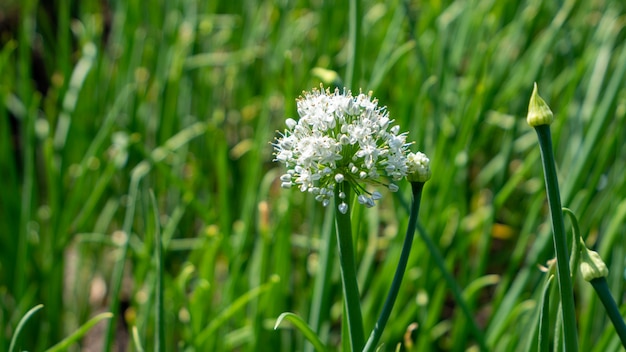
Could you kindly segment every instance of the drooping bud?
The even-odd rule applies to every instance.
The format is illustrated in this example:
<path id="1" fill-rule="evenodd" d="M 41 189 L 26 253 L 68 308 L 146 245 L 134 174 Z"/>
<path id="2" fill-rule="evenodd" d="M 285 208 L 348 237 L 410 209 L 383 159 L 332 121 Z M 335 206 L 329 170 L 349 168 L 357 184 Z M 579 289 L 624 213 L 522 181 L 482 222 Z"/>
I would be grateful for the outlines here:
<path id="1" fill-rule="evenodd" d="M 590 281 L 594 279 L 608 276 L 608 269 L 606 265 L 603 261 L 598 253 L 594 251 L 590 250 L 583 246 L 581 253 L 581 258 L 580 269 L 583 277 L 585 281 Z"/>

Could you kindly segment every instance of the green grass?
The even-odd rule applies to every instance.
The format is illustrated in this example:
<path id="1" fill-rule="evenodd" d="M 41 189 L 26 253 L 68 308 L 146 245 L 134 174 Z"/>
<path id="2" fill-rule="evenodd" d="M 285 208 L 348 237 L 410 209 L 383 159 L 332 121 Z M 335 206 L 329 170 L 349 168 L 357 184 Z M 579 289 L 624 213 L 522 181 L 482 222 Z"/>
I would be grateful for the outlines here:
<path id="1" fill-rule="evenodd" d="M 626 6 L 620 1 L 499 1 L 362 2 L 356 62 L 349 55 L 348 3 L 272 1 L 162 1 L 151 4 L 130 1 L 60 0 L 44 9 L 46 1 L 6 1 L 0 7 L 9 15 L 0 30 L 0 179 L 4 187 L 0 193 L 0 349 L 7 351 L 21 319 L 32 308 L 44 305 L 20 327 L 15 350 L 44 351 L 95 322 L 91 318 L 109 310 L 115 317 L 101 320 L 72 351 L 110 335 L 109 347 L 121 342 L 134 350 L 172 350 L 257 351 L 269 346 L 281 351 L 310 349 L 303 335 L 286 322 L 274 331 L 275 320 L 285 311 L 299 315 L 317 331 L 324 345 L 340 349 L 341 284 L 331 214 L 310 196 L 280 188 L 281 165 L 273 162 L 271 140 L 285 128 L 284 118 L 297 116 L 295 101 L 301 91 L 320 86 L 314 67 L 335 70 L 354 92 L 371 90 L 409 137 L 431 160 L 433 177 L 425 186 L 419 218 L 461 288 L 466 303 L 483 330 L 488 347 L 495 351 L 524 351 L 538 346 L 533 342 L 544 298 L 545 274 L 536 268 L 554 256 L 539 151 L 535 133 L 524 121 L 534 81 L 555 115 L 552 133 L 563 205 L 576 212 L 586 245 L 597 250 L 609 267 L 608 286 L 625 315 L 626 220 L 626 147 Z M 462 350 L 477 345 L 470 328 L 425 243 L 416 237 L 403 283 L 382 340 L 385 350 L 394 350 L 412 322 L 420 325 L 410 336 L 415 350 Z M 400 252 L 408 217 L 410 186 L 406 181 L 397 195 L 386 194 L 381 204 L 370 210 L 355 206 L 352 222 L 365 332 L 369 334 L 385 299 Z M 591 286 L 579 278 L 574 282 L 580 351 L 620 351 L 619 340 Z M 555 324 L 557 304 L 550 303 L 551 324 Z M 355 67 L 354 75 L 346 82 L 346 71 Z M 107 291 L 96 289 L 104 281 Z"/>

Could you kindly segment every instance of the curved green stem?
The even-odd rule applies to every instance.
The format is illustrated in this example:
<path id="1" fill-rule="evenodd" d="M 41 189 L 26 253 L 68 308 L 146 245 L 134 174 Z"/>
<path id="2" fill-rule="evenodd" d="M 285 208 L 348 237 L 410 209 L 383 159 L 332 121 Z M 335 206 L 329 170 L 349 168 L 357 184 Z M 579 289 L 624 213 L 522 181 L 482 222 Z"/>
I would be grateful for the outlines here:
<path id="1" fill-rule="evenodd" d="M 364 351 L 372 351 L 376 350 L 376 346 L 379 341 L 388 320 L 397 297 L 404 273 L 405 273 L 412 245 L 418 216 L 422 192 L 424 184 L 423 182 L 412 182 L 413 203 L 411 208 L 408 227 L 406 233 L 403 246 L 394 277 L 386 299 L 383 308 L 377 321 L 365 345 Z"/>
<path id="2" fill-rule="evenodd" d="M 20 320 L 14 332 L 10 342 L 9 348 L 9 352 L 12 352 L 16 350 L 16 345 L 23 329 L 28 320 L 38 311 L 43 308 L 43 304 L 39 304 L 28 311 Z"/>
<path id="3" fill-rule="evenodd" d="M 626 323 L 625 323 L 617 305 L 609 290 L 606 278 L 602 277 L 601 278 L 597 278 L 590 281 L 597 294 L 605 308 L 606 311 L 621 341 L 622 345 L 626 348 Z"/>
<path id="4" fill-rule="evenodd" d="M 360 304 L 360 297 L 357 280 L 354 252 L 352 240 L 351 223 L 349 212 L 343 213 L 337 209 L 339 204 L 335 204 L 336 224 L 342 282 L 347 323 L 349 330 L 351 351 L 361 351 L 364 345 L 364 334 L 362 316 Z M 340 202 L 339 192 L 344 191 L 346 200 L 350 200 L 349 187 L 335 187 L 335 197 L 336 203 Z"/>
<path id="5" fill-rule="evenodd" d="M 563 323 L 564 345 L 566 350 L 574 352 L 578 351 L 577 333 L 573 291 L 569 267 L 569 257 L 559 190 L 549 125 L 540 125 L 535 127 L 536 132 L 538 136 L 544 171 L 544 175 L 549 206 L 552 221 L 554 245 L 557 259 L 557 274 L 560 296 L 562 304 Z"/>

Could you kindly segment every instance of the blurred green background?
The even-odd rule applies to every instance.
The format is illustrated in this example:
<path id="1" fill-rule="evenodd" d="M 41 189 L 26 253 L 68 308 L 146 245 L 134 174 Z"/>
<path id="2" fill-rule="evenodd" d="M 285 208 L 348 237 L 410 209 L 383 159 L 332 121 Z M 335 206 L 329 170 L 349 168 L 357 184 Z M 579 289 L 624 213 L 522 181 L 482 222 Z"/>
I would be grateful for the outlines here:
<path id="1" fill-rule="evenodd" d="M 295 100 L 303 90 L 336 84 L 318 74 L 319 69 L 333 70 L 343 79 L 349 64 L 356 63 L 354 92 L 371 90 L 419 149 L 431 157 L 433 177 L 426 185 L 419 219 L 442 251 L 493 351 L 532 350 L 544 273 L 539 270 L 553 255 L 538 144 L 525 118 L 533 81 L 556 115 L 552 129 L 563 203 L 577 214 L 586 243 L 600 253 L 609 267 L 609 284 L 621 310 L 625 311 L 626 209 L 626 29 L 626 5 L 621 0 L 557 1 L 362 1 L 358 55 L 350 55 L 348 3 L 329 1 L 225 1 L 5 0 L 0 3 L 0 245 L 0 350 L 7 350 L 20 318 L 37 303 L 45 305 L 28 320 L 17 340 L 18 350 L 42 351 L 70 335 L 97 313 L 111 311 L 115 317 L 97 324 L 69 350 L 153 350 L 160 339 L 166 351 L 299 351 L 308 348 L 301 334 L 286 323 L 274 331 L 275 318 L 286 310 L 305 318 L 335 350 L 340 347 L 341 288 L 332 239 L 332 214 L 306 194 L 279 188 L 281 166 L 273 161 L 271 141 L 283 130 L 285 117 L 296 117 Z M 476 342 L 425 246 L 417 239 L 402 289 L 383 338 L 385 351 L 402 342 L 402 350 L 437 351 L 475 349 Z M 353 208 L 354 230 L 366 331 L 372 328 L 391 280 L 406 225 L 410 186 L 403 184 L 398 194 L 385 193 L 383 201 L 373 209 Z M 578 278 L 575 285 L 581 351 L 619 351 L 619 342 L 589 285 Z M 155 238 L 162 238 L 163 253 L 157 253 Z M 321 265 L 328 253 L 331 265 Z"/>

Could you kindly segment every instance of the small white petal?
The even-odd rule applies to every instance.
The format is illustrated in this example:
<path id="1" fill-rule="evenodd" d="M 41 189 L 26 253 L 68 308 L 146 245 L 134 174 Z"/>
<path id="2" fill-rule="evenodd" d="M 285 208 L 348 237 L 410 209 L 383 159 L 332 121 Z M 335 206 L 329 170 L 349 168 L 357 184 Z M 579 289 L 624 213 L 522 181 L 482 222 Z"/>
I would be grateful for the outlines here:
<path id="1" fill-rule="evenodd" d="M 388 187 L 391 192 L 396 192 L 400 189 L 399 188 L 397 185 L 393 184 L 389 184 L 389 186 Z"/>
<path id="2" fill-rule="evenodd" d="M 326 200 L 325 198 L 322 202 L 322 205 L 325 207 L 329 205 L 330 201 L 327 197 Z"/>
<path id="3" fill-rule="evenodd" d="M 342 183 L 344 180 L 344 175 L 340 173 L 336 173 L 334 178 L 337 183 Z"/>
<path id="4" fill-rule="evenodd" d="M 380 192 L 376 191 L 375 190 L 372 194 L 372 199 L 374 200 L 378 200 L 382 198 L 382 194 Z"/>
<path id="5" fill-rule="evenodd" d="M 367 202 L 367 197 L 364 195 L 362 194 L 358 196 L 357 199 L 360 204 L 365 205 Z"/>
<path id="6" fill-rule="evenodd" d="M 374 201 L 372 198 L 367 198 L 367 200 L 365 206 L 369 208 L 373 207 L 375 206 L 375 202 Z"/>
<path id="7" fill-rule="evenodd" d="M 290 188 L 293 184 L 292 182 L 282 182 L 281 185 L 282 188 L 286 188 L 286 189 Z"/>
<path id="8" fill-rule="evenodd" d="M 292 131 L 297 124 L 297 123 L 294 119 L 290 118 L 289 117 L 286 121 L 287 128 L 288 127 Z"/>
<path id="9" fill-rule="evenodd" d="M 289 174 L 283 174 L 282 176 L 281 174 L 280 180 L 284 182 L 292 181 L 291 180 L 292 176 Z"/>
<path id="10" fill-rule="evenodd" d="M 341 199 L 345 199 L 346 198 L 346 194 L 344 192 L 340 192 L 339 194 L 339 198 Z"/>
<path id="11" fill-rule="evenodd" d="M 338 209 L 342 214 L 346 214 L 348 209 L 348 205 L 344 202 L 343 201 L 340 205 L 339 203 Z"/>

